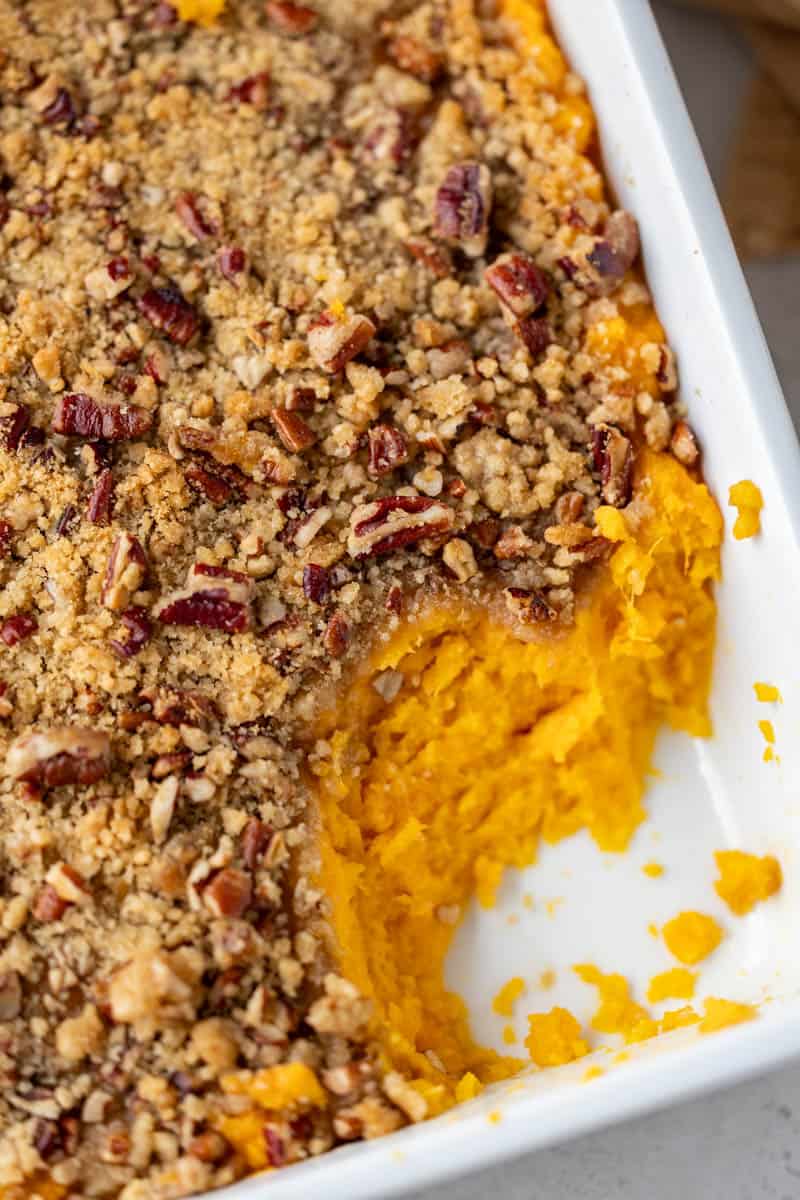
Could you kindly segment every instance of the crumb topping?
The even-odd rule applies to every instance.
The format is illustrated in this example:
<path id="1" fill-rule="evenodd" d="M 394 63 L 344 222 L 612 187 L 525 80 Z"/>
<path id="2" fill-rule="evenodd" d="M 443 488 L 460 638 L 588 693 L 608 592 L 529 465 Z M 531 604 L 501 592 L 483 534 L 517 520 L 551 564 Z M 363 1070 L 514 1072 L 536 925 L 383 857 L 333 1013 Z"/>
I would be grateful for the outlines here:
<path id="1" fill-rule="evenodd" d="M 0 0 L 0 715 L 3 870 L 0 897 L 0 1184 L 14 1200 L 44 1177 L 62 1196 L 180 1197 L 230 1182 L 255 1167 L 283 1165 L 424 1116 L 424 1102 L 396 1072 L 382 1077 L 368 1039 L 368 1006 L 330 960 L 323 899 L 314 881 L 302 735 L 324 692 L 422 597 L 459 595 L 486 606 L 496 598 L 519 629 L 572 619 L 576 588 L 613 545 L 594 525 L 597 506 L 628 504 L 635 454 L 646 444 L 693 466 L 700 453 L 677 400 L 675 366 L 637 270 L 638 230 L 631 214 L 610 211 L 589 147 L 593 126 L 583 89 L 546 36 L 533 57 L 500 6 L 464 0 L 316 0 L 311 6 L 281 3 L 96 0 L 90 5 Z M 248 1132 L 256 1080 L 292 1064 L 308 1071 L 289 1108 L 261 1113 L 258 1162 Z"/>

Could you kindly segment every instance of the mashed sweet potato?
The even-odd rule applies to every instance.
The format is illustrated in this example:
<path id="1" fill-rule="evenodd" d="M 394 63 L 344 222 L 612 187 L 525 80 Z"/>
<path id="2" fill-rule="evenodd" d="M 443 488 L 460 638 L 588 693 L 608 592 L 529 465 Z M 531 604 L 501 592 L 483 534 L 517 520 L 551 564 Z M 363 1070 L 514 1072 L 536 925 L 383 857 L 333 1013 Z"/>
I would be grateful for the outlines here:
<path id="1" fill-rule="evenodd" d="M 341 970 L 375 1001 L 374 1032 L 389 1063 L 415 1078 L 434 1110 L 452 1101 L 458 1080 L 468 1071 L 484 1082 L 510 1075 L 521 1063 L 475 1044 L 462 1000 L 445 988 L 442 969 L 458 917 L 473 896 L 491 906 L 505 868 L 530 865 L 542 840 L 553 842 L 586 827 L 602 850 L 623 851 L 644 815 L 643 792 L 656 734 L 662 722 L 700 737 L 710 734 L 706 703 L 714 638 L 714 604 L 708 587 L 717 574 L 722 518 L 707 489 L 669 456 L 646 453 L 641 458 L 634 503 L 625 517 L 617 510 L 601 510 L 597 525 L 618 546 L 583 601 L 570 632 L 526 642 L 482 611 L 433 606 L 376 647 L 370 662 L 318 726 L 326 751 L 316 764 L 322 820 L 321 885 L 330 898 Z"/>

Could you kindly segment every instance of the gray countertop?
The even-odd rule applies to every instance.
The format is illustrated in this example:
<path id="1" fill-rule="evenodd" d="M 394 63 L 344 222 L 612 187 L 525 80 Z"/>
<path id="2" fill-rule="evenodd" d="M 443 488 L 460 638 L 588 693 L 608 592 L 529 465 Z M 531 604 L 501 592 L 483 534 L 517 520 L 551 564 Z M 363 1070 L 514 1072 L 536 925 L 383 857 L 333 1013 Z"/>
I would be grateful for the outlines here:
<path id="1" fill-rule="evenodd" d="M 449 1185 L 416 1193 L 413 1200 L 608 1200 L 799 1200 L 800 1194 L 800 1065 L 794 1065 L 734 1089 L 476 1174 Z M 673 8 L 667 2 L 655 2 L 658 17 L 714 178 L 720 180 L 736 123 L 739 101 L 747 87 L 752 68 L 750 58 L 734 27 L 721 18 Z M 800 424 L 800 257 L 748 264 L 747 275 L 796 424 Z"/>

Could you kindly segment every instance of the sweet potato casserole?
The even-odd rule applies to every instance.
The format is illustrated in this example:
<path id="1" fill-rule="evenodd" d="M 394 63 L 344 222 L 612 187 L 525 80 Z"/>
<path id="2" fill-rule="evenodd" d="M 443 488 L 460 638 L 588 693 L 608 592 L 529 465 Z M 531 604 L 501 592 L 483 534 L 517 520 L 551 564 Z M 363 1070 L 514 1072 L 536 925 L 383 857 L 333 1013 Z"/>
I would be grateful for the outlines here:
<path id="1" fill-rule="evenodd" d="M 638 223 L 606 198 L 588 98 L 550 36 L 542 0 L 176 0 L 0 0 L 0 739 L 3 747 L 0 930 L 0 1196 L 156 1200 L 191 1195 L 434 1115 L 523 1064 L 473 1042 L 463 1002 L 444 988 L 442 961 L 469 900 L 490 904 L 505 868 L 530 864 L 539 844 L 587 827 L 602 849 L 622 850 L 644 815 L 641 792 L 659 725 L 705 735 L 721 517 L 699 474 L 699 449 L 678 397 L 676 366 L 638 266 Z M 542 1066 L 586 1051 L 562 1009 L 532 1022 L 530 1054 Z"/>

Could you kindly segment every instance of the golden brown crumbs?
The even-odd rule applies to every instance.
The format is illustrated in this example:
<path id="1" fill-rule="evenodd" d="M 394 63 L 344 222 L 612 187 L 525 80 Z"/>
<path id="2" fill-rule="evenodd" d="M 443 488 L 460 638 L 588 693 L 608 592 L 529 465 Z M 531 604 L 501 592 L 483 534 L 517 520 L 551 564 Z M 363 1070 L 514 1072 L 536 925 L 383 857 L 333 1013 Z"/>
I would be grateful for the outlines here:
<path id="1" fill-rule="evenodd" d="M 237 1 L 201 5 L 209 25 L 186 23 L 164 0 L 0 0 L 0 724 L 4 755 L 0 913 L 1 1194 L 165 1200 L 229 1183 L 255 1167 L 281 1166 L 419 1118 L 420 1098 L 396 1072 L 383 1078 L 367 1034 L 368 1005 L 335 970 L 314 873 L 302 736 L 325 688 L 335 685 L 378 627 L 395 625 L 423 596 L 457 594 L 487 604 L 497 597 L 517 625 L 571 619 L 579 579 L 611 546 L 593 527 L 597 505 L 628 503 L 634 452 L 644 442 L 694 465 L 698 450 L 675 398 L 675 366 L 635 268 L 639 241 L 634 218 L 605 204 L 599 170 L 585 154 L 592 122 L 579 79 L 532 61 L 497 5 L 463 0 L 316 0 L 311 6 Z M 304 1066 L 303 1088 L 255 1115 L 256 1089 L 292 1063 Z M 230 1073 L 253 1073 L 237 1092 Z"/>

